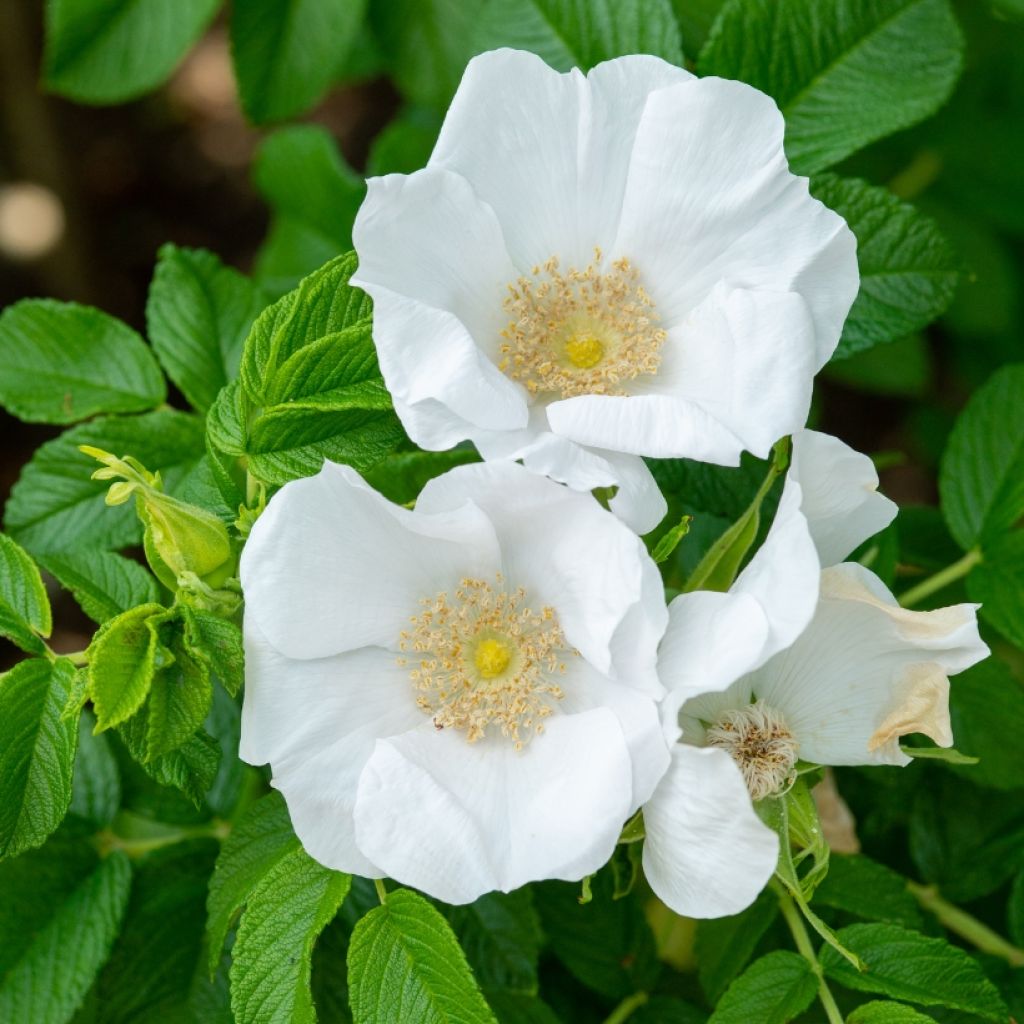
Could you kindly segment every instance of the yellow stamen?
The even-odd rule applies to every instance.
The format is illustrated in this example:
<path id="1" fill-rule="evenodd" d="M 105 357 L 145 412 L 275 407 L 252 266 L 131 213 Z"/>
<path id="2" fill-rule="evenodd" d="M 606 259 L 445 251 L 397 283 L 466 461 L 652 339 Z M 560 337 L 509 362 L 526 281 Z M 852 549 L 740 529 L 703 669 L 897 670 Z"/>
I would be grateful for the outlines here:
<path id="1" fill-rule="evenodd" d="M 474 659 L 475 665 L 481 676 L 485 679 L 492 679 L 502 674 L 507 668 L 511 660 L 511 651 L 507 643 L 493 638 L 486 638 L 478 642 Z"/>
<path id="2" fill-rule="evenodd" d="M 572 335 L 564 346 L 565 353 L 571 363 L 579 369 L 590 369 L 597 365 L 603 357 L 605 352 L 604 346 L 599 339 L 591 335 Z"/>

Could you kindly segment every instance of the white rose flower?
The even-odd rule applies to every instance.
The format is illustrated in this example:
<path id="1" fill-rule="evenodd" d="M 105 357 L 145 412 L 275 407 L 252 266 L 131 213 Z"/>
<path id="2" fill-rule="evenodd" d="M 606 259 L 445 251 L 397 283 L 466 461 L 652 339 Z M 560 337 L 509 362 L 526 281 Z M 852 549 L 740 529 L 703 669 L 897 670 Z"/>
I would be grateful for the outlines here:
<path id="1" fill-rule="evenodd" d="M 455 468 L 426 485 L 413 511 L 390 504 L 349 468 L 327 463 L 318 475 L 283 486 L 253 528 L 240 565 L 245 598 L 246 682 L 240 754 L 250 764 L 271 764 L 274 786 L 284 794 L 296 832 L 311 856 L 330 867 L 372 877 L 387 875 L 453 904 L 544 878 L 579 879 L 608 861 L 624 820 L 649 797 L 670 759 L 656 705 L 664 692 L 656 675 L 657 647 L 667 620 L 661 578 L 638 537 L 594 500 L 508 462 Z"/>
<path id="2" fill-rule="evenodd" d="M 371 180 L 353 235 L 361 266 L 353 278 L 375 301 L 374 334 L 383 374 L 407 432 L 422 448 L 445 449 L 470 438 L 486 459 L 516 459 L 579 490 L 618 485 L 612 508 L 641 533 L 655 526 L 666 506 L 640 456 L 686 457 L 735 466 L 744 448 L 764 457 L 775 440 L 804 426 L 814 375 L 832 355 L 859 284 L 854 237 L 842 219 L 809 195 L 807 180 L 790 174 L 783 148 L 784 122 L 773 100 L 745 84 L 714 78 L 701 79 L 651 56 L 628 56 L 601 64 L 588 73 L 559 74 L 529 53 L 499 49 L 470 62 L 426 169 Z"/>
<path id="3" fill-rule="evenodd" d="M 952 745 L 948 708 L 949 676 L 983 659 L 989 651 L 978 635 L 975 605 L 966 604 L 927 612 L 904 611 L 877 576 L 854 562 L 820 568 L 845 555 L 894 518 L 897 506 L 876 492 L 877 476 L 869 460 L 834 438 L 806 431 L 794 436 L 794 457 L 777 515 L 767 539 L 728 594 L 693 593 L 680 596 L 670 605 L 670 621 L 659 655 L 659 673 L 669 692 L 663 704 L 673 763 L 644 809 L 646 833 L 643 864 L 652 888 L 667 905 L 690 917 L 716 917 L 740 912 L 754 900 L 773 873 L 778 855 L 778 838 L 758 817 L 751 803 L 786 789 L 798 759 L 825 765 L 908 764 L 898 738 L 919 731 L 943 747 Z"/>

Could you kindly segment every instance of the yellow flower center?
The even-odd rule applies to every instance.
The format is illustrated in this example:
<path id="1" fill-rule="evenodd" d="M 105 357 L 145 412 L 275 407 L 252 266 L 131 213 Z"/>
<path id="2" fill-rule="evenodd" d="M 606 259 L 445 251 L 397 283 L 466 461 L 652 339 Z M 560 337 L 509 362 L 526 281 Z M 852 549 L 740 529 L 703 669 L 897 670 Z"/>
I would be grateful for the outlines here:
<path id="1" fill-rule="evenodd" d="M 640 282 L 638 272 L 627 259 L 619 259 L 604 271 L 602 252 L 596 248 L 593 262 L 582 270 L 561 271 L 556 256 L 509 286 L 504 308 L 511 318 L 502 333 L 500 370 L 524 384 L 531 394 L 546 394 L 564 398 L 587 394 L 625 395 L 624 384 L 641 376 L 657 374 L 666 332 L 659 328 L 655 305 Z"/>
<path id="2" fill-rule="evenodd" d="M 525 589 L 508 590 L 499 574 L 494 584 L 477 578 L 464 578 L 453 592 L 446 591 L 421 601 L 422 611 L 411 618 L 411 628 L 400 633 L 398 664 L 409 669 L 418 707 L 431 716 L 437 729 L 454 728 L 464 731 L 469 742 L 476 742 L 492 730 L 512 740 L 517 750 L 533 735 L 543 732 L 543 722 L 565 694 L 552 678 L 566 671 L 566 659 L 578 654 L 567 646 L 553 609 L 546 606 L 535 612 L 526 602 Z"/>
<path id="3" fill-rule="evenodd" d="M 741 771 L 752 799 L 756 801 L 779 792 L 792 783 L 795 777 L 794 768 L 798 758 L 799 744 L 791 732 L 781 712 L 759 700 L 742 708 L 727 711 L 706 732 L 707 745 L 723 748 L 734 759 Z"/>

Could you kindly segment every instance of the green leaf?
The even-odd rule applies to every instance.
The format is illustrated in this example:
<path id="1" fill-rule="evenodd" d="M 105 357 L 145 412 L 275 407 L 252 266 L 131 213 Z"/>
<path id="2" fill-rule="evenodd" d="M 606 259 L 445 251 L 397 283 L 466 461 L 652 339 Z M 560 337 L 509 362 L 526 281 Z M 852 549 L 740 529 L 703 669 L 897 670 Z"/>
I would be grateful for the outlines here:
<path id="1" fill-rule="evenodd" d="M 940 761 L 950 765 L 971 766 L 978 764 L 980 759 L 965 754 L 954 748 L 946 748 L 931 746 L 914 746 L 904 743 L 900 743 L 900 750 L 912 758 L 917 759 Z"/>
<path id="2" fill-rule="evenodd" d="M 150 691 L 156 671 L 159 643 L 158 635 L 150 625 L 151 618 L 167 612 L 160 604 L 148 604 L 131 609 L 105 624 L 96 635 L 89 649 L 89 690 L 97 718 L 97 730 L 102 731 L 127 721 L 141 708 Z"/>
<path id="3" fill-rule="evenodd" d="M 478 990 L 464 955 L 446 921 L 423 897 L 403 888 L 389 894 L 385 903 L 371 910 L 356 925 L 349 945 L 348 964 L 351 1008 L 355 1024 L 375 1024 L 379 1021 L 415 1021 L 419 1024 L 495 1024 L 495 1018 Z"/>
<path id="4" fill-rule="evenodd" d="M 764 890 L 752 905 L 740 914 L 700 922 L 697 929 L 695 949 L 701 987 L 710 1003 L 716 1004 L 730 983 L 748 963 L 758 943 L 778 915 L 778 899 L 772 891 Z"/>
<path id="5" fill-rule="evenodd" d="M 208 663 L 210 669 L 231 696 L 235 696 L 241 689 L 244 679 L 244 651 L 241 630 L 231 622 L 201 611 L 195 610 L 190 613 L 188 621 L 188 638 L 191 651 Z"/>
<path id="6" fill-rule="evenodd" d="M 251 806 L 234 827 L 224 843 L 209 884 L 209 895 L 207 900 L 210 971 L 215 970 L 232 921 L 254 888 L 278 863 L 299 848 L 299 842 L 294 833 L 283 797 L 275 791 Z"/>
<path id="7" fill-rule="evenodd" d="M 952 534 L 965 550 L 1005 533 L 1024 513 L 1024 363 L 1001 368 L 975 393 L 957 420 L 942 460 L 939 483 L 942 508 Z"/>
<path id="8" fill-rule="evenodd" d="M 174 492 L 189 472 L 193 471 L 204 453 L 203 425 L 197 417 L 170 410 L 160 410 L 139 416 L 102 418 L 73 428 L 38 448 L 13 489 L 5 510 L 7 531 L 33 555 L 104 548 L 111 549 L 140 543 L 143 530 L 131 505 L 109 508 L 104 503 L 108 482 L 90 480 L 96 462 L 78 450 L 78 445 L 89 445 L 119 454 L 130 453 L 152 471 L 159 471 L 169 492 Z"/>
<path id="9" fill-rule="evenodd" d="M 93 308 L 46 299 L 20 301 L 0 313 L 0 348 L 5 353 L 0 369 L 0 403 L 21 420 L 57 424 L 70 424 L 102 412 L 136 412 L 152 408 L 166 399 L 165 384 L 157 362 L 139 335 L 125 324 Z"/>
<path id="10" fill-rule="evenodd" d="M 630 1024 L 707 1024 L 708 1013 L 680 999 L 672 997 L 656 995 L 651 998 L 629 1018 Z"/>
<path id="11" fill-rule="evenodd" d="M 97 828 L 101 828 L 109 824 L 119 809 L 121 798 L 120 773 L 106 734 L 93 734 L 95 719 L 90 710 L 84 710 L 78 720 L 78 747 L 75 759 L 69 812 L 87 821 Z"/>
<path id="12" fill-rule="evenodd" d="M 960 262 L 935 222 L 885 189 L 857 179 L 846 179 L 830 174 L 818 176 L 811 185 L 814 196 L 841 215 L 857 237 L 857 256 L 861 279 L 859 292 L 845 324 L 840 342 L 833 358 L 841 360 L 880 343 L 894 341 L 924 327 L 948 309 L 959 278 Z"/>
<path id="13" fill-rule="evenodd" d="M 111 948 L 127 904 L 131 878 L 131 867 L 125 855 L 116 852 L 100 863 L 89 848 L 84 856 L 46 849 L 0 868 L 0 890 L 6 895 L 0 915 L 0 1020 L 36 1024 L 65 1024 L 80 1005 Z"/>
<path id="14" fill-rule="evenodd" d="M 729 986 L 710 1018 L 708 1024 L 749 1024 L 753 1021 L 763 1024 L 784 1024 L 800 1014 L 814 999 L 817 989 L 817 979 L 808 961 L 801 956 L 785 950 L 777 950 L 757 960 Z"/>
<path id="15" fill-rule="evenodd" d="M 135 735 L 141 731 L 121 727 L 118 732 L 135 761 L 150 778 L 162 786 L 172 787 L 183 792 L 197 809 L 201 806 L 216 777 L 221 758 L 221 751 L 216 740 L 203 731 L 198 732 L 177 749 L 150 761 L 146 760 L 145 734 Z"/>
<path id="16" fill-rule="evenodd" d="M 247 341 L 241 365 L 241 384 L 251 405 L 258 409 L 249 423 L 247 446 L 250 473 L 274 485 L 317 472 L 325 458 L 350 464 L 361 470 L 379 461 L 404 437 L 379 371 L 371 334 L 372 308 L 368 296 L 347 284 L 357 264 L 354 253 L 336 259 L 303 281 L 298 288 L 261 313 Z"/>
<path id="17" fill-rule="evenodd" d="M 367 0 L 247 0 L 232 7 L 231 36 L 234 65 L 242 106 L 250 119 L 257 123 L 283 119 L 302 113 L 324 94 L 334 77 L 336 70 L 352 46 L 361 27 Z"/>
<path id="18" fill-rule="evenodd" d="M 948 0 L 838 0 L 824 5 L 817 0 L 727 0 L 698 60 L 698 73 L 743 80 L 775 98 L 786 120 L 786 150 L 794 172 L 806 175 L 830 166 L 868 144 L 932 115 L 947 100 L 961 70 L 963 41 Z"/>
<path id="19" fill-rule="evenodd" d="M 841 929 L 838 933 L 841 942 L 867 962 L 868 970 L 862 973 L 855 970 L 829 946 L 821 952 L 821 964 L 829 976 L 850 989 L 877 993 L 927 1006 L 942 1006 L 965 1011 L 991 1021 L 1006 1021 L 1007 1010 L 999 994 L 978 965 L 964 950 L 951 946 L 944 939 L 930 938 L 892 924 L 858 924 Z"/>
<path id="20" fill-rule="evenodd" d="M 149 91 L 166 79 L 193 43 L 199 38 L 219 6 L 218 0 L 49 0 L 46 6 L 46 46 L 43 75 L 46 86 L 53 91 L 81 102 L 105 104 L 121 102 Z"/>
<path id="21" fill-rule="evenodd" d="M 0 749 L 0 857 L 9 857 L 41 844 L 60 824 L 71 801 L 73 768 L 77 743 L 77 722 L 63 719 L 62 712 L 69 695 L 74 668 L 68 660 L 30 659 L 0 676 L 0 719 L 6 732 Z"/>
<path id="22" fill-rule="evenodd" d="M 847 1024 L 934 1024 L 934 1018 L 927 1016 L 912 1008 L 903 1004 L 889 1001 L 872 1001 L 856 1008 L 847 1019 Z"/>
<path id="23" fill-rule="evenodd" d="M 1020 614 L 1024 603 L 1024 529 L 995 538 L 985 544 L 982 561 L 972 569 L 967 579 L 967 589 L 970 599 L 981 604 L 980 614 L 1007 638 L 1019 647 L 1024 647 L 1024 617 Z"/>
<path id="24" fill-rule="evenodd" d="M 204 250 L 181 248 L 168 244 L 161 248 L 146 307 L 147 332 L 156 354 L 170 377 L 195 409 L 205 413 L 221 388 L 236 377 L 243 344 L 254 319 L 266 304 L 265 296 L 243 275 L 222 263 L 214 254 Z"/>
<path id="25" fill-rule="evenodd" d="M 1007 906 L 1007 916 L 1008 932 L 1012 941 L 1019 946 L 1024 945 L 1024 872 L 1018 874 L 1013 884 Z"/>
<path id="26" fill-rule="evenodd" d="M 500 1024 L 561 1024 L 560 1020 L 547 1003 L 537 997 L 518 992 L 500 990 L 486 992 L 487 1001 Z M 684 1020 L 675 1024 L 687 1024 Z"/>
<path id="27" fill-rule="evenodd" d="M 474 448 L 466 447 L 440 452 L 425 451 L 399 452 L 390 455 L 364 474 L 366 481 L 376 490 L 396 504 L 409 504 L 414 502 L 427 482 L 455 467 L 479 461 L 479 457 Z"/>
<path id="28" fill-rule="evenodd" d="M 313 947 L 319 934 L 337 913 L 351 885 L 351 876 L 330 870 L 317 863 L 303 849 L 295 849 L 273 866 L 250 893 L 240 923 L 232 953 L 231 980 L 232 1008 L 239 1024 L 312 1024 L 316 1019 L 310 986 Z"/>
<path id="29" fill-rule="evenodd" d="M 693 517 L 689 515 L 683 515 L 679 522 L 660 537 L 651 554 L 654 561 L 659 564 L 665 561 L 671 556 L 682 540 L 689 532 Z"/>
<path id="30" fill-rule="evenodd" d="M 600 62 L 627 54 L 642 53 L 655 55 L 680 66 L 683 60 L 679 28 L 670 0 L 517 0 L 487 0 L 480 14 L 474 39 L 476 50 L 483 51 L 505 46 L 532 51 L 557 70 L 568 71 L 575 66 L 587 71 Z"/>
<path id="31" fill-rule="evenodd" d="M 425 167 L 437 139 L 441 125 L 441 118 L 435 112 L 418 107 L 408 106 L 374 138 L 367 160 L 367 177 L 396 173 L 408 174 Z"/>
<path id="32" fill-rule="evenodd" d="M 96 549 L 81 550 L 44 554 L 39 557 L 39 563 L 70 592 L 86 614 L 100 625 L 137 605 L 157 603 L 160 596 L 160 589 L 153 575 L 142 565 L 114 552 Z"/>
<path id="33" fill-rule="evenodd" d="M 257 259 L 256 277 L 266 289 L 276 295 L 287 291 L 326 262 L 351 249 L 351 233 L 356 213 L 365 194 L 365 181 L 347 165 L 331 135 L 322 126 L 298 125 L 280 129 L 270 134 L 260 147 L 253 168 L 255 184 L 273 211 L 274 218 L 270 233 Z"/>
<path id="34" fill-rule="evenodd" d="M 813 904 L 836 908 L 869 920 L 891 923 L 919 929 L 923 920 L 916 900 L 907 888 L 906 880 L 891 869 L 863 855 L 848 855 L 832 854 L 827 875 L 815 891 Z"/>
<path id="35" fill-rule="evenodd" d="M 52 630 L 52 619 L 49 601 L 37 567 L 24 550 L 6 535 L 0 533 L 0 636 L 7 637 L 28 654 L 45 654 L 46 646 L 40 638 L 49 636 Z"/>
<path id="36" fill-rule="evenodd" d="M 538 988 L 537 963 L 541 945 L 540 925 L 529 890 L 524 888 L 511 893 L 489 893 L 468 905 L 445 908 L 448 920 L 481 988 L 488 993 L 492 990 L 514 991 L 536 996 Z"/>

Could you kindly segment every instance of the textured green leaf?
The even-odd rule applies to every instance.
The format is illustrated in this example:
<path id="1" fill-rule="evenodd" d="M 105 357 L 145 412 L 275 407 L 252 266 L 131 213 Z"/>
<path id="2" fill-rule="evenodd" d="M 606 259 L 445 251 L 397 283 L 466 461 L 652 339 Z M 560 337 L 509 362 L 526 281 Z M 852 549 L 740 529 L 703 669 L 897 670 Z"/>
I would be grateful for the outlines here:
<path id="1" fill-rule="evenodd" d="M 731 982 L 748 963 L 758 943 L 778 914 L 778 900 L 772 892 L 765 890 L 753 904 L 740 914 L 699 922 L 695 947 L 701 986 L 710 1003 L 715 1005 Z"/>
<path id="2" fill-rule="evenodd" d="M 31 654 L 43 654 L 47 648 L 40 638 L 49 636 L 53 627 L 49 601 L 37 567 L 24 550 L 9 537 L 0 533 L 0 636 L 7 637 L 23 650 Z"/>
<path id="3" fill-rule="evenodd" d="M 44 80 L 49 90 L 86 103 L 117 103 L 146 92 L 164 81 L 208 24 L 219 5 L 218 0 L 49 0 L 46 6 L 46 50 L 44 60 Z"/>
<path id="4" fill-rule="evenodd" d="M 975 1014 L 986 1020 L 1005 1022 L 1007 1010 L 997 990 L 978 965 L 964 950 L 951 946 L 944 939 L 930 938 L 895 925 L 885 924 L 859 924 L 840 929 L 837 934 L 842 945 L 855 953 L 869 966 L 866 972 L 859 972 L 831 947 L 826 946 L 821 953 L 821 964 L 829 976 L 850 989 L 877 993 L 927 1006 L 943 1006 Z"/>
<path id="5" fill-rule="evenodd" d="M 935 112 L 949 97 L 962 65 L 962 38 L 948 0 L 838 0 L 824 5 L 817 0 L 727 0 L 699 57 L 698 73 L 743 80 L 774 97 L 786 118 L 786 151 L 795 172 L 806 175 L 830 166 L 869 143 L 918 122 Z"/>
<path id="6" fill-rule="evenodd" d="M 131 878 L 131 867 L 125 855 L 116 852 L 97 865 L 95 854 L 65 858 L 43 851 L 0 868 L 0 889 L 6 896 L 0 918 L 0 1021 L 30 1024 L 65 1024 L 81 1003 L 112 946 L 127 904 Z"/>
<path id="7" fill-rule="evenodd" d="M 38 448 L 13 489 L 5 510 L 6 528 L 17 541 L 34 554 L 123 547 L 141 542 L 142 529 L 131 503 L 112 508 L 103 503 L 109 482 L 90 480 L 96 462 L 78 450 L 79 445 L 92 445 L 119 455 L 132 454 L 151 471 L 160 471 L 167 490 L 173 493 L 204 456 L 203 425 L 197 417 L 170 410 L 160 410 L 139 416 L 103 418 L 73 428 Z"/>
<path id="8" fill-rule="evenodd" d="M 1004 533 L 1024 515 L 1024 363 L 1001 368 L 974 394 L 955 425 L 942 460 L 939 483 L 943 511 L 952 534 L 965 550 Z"/>
<path id="9" fill-rule="evenodd" d="M 232 952 L 231 981 L 232 1007 L 239 1024 L 312 1024 L 316 1018 L 310 986 L 313 947 L 319 934 L 336 914 L 349 890 L 352 876 L 330 870 L 319 864 L 301 849 L 295 849 L 279 860 L 249 894 Z"/>
<path id="10" fill-rule="evenodd" d="M 354 218 L 365 193 L 365 181 L 347 165 L 331 135 L 322 126 L 298 125 L 280 129 L 270 134 L 260 147 L 253 168 L 254 182 L 274 213 L 271 231 L 257 258 L 256 277 L 267 290 L 277 296 L 287 291 L 326 262 L 351 249 L 351 234 Z"/>
<path id="11" fill-rule="evenodd" d="M 828 874 L 814 892 L 814 904 L 833 907 L 869 920 L 897 924 L 912 928 L 921 928 L 922 917 L 916 900 L 907 888 L 906 880 L 891 869 L 863 855 L 845 855 L 833 854 L 830 859 Z"/>
<path id="12" fill-rule="evenodd" d="M 981 604 L 980 615 L 1018 647 L 1024 647 L 1024 541 L 1024 529 L 1000 536 L 985 544 L 982 562 L 971 571 L 967 579 L 967 589 L 970 599 Z"/>
<path id="13" fill-rule="evenodd" d="M 732 982 L 709 1019 L 709 1024 L 749 1024 L 753 1021 L 763 1024 L 785 1024 L 801 1013 L 814 999 L 817 989 L 817 980 L 808 961 L 798 954 L 779 949 L 757 960 L 741 975 Z"/>
<path id="14" fill-rule="evenodd" d="M 161 248 L 146 307 L 147 330 L 154 350 L 168 374 L 194 408 L 205 413 L 221 388 L 236 377 L 243 344 L 254 319 L 266 304 L 265 296 L 243 275 L 222 263 L 214 254 L 204 250 L 180 248 L 169 244 Z"/>
<path id="15" fill-rule="evenodd" d="M 71 592 L 84 612 L 100 625 L 135 606 L 158 602 L 160 595 L 159 585 L 151 573 L 142 565 L 114 552 L 97 549 L 81 549 L 72 551 L 44 554 L 39 557 L 40 564 Z"/>
<path id="16" fill-rule="evenodd" d="M 231 35 L 234 65 L 242 106 L 254 122 L 284 119 L 303 112 L 325 92 L 335 75 L 335 71 L 354 43 L 365 13 L 366 0 L 248 0 L 232 8 Z"/>
<path id="17" fill-rule="evenodd" d="M 857 255 L 861 278 L 860 290 L 843 329 L 843 333 L 834 358 L 842 359 L 883 342 L 892 342 L 922 328 L 944 312 L 951 301 L 958 281 L 960 265 L 957 256 L 933 221 L 886 190 L 857 179 L 846 179 L 828 173 L 813 180 L 812 193 L 846 220 L 857 239 Z"/>
<path id="18" fill-rule="evenodd" d="M 89 822 L 99 829 L 108 825 L 115 815 L 120 805 L 121 797 L 120 773 L 106 734 L 93 734 L 95 719 L 90 710 L 84 710 L 78 720 L 78 749 L 75 757 L 71 799 L 69 812 Z"/>
<path id="19" fill-rule="evenodd" d="M 505 46 L 532 51 L 557 70 L 568 71 L 575 66 L 587 71 L 600 62 L 627 54 L 650 53 L 676 64 L 682 64 L 683 56 L 679 29 L 670 0 L 486 0 L 480 14 L 474 42 L 478 52 Z"/>
<path id="20" fill-rule="evenodd" d="M 46 299 L 25 300 L 8 307 L 0 316 L 0 347 L 5 355 L 0 367 L 0 403 L 21 420 L 59 424 L 73 423 L 99 413 L 134 412 L 147 410 L 163 402 L 167 394 L 163 378 L 153 354 L 135 331 L 113 317 L 93 308 Z"/>
<path id="21" fill-rule="evenodd" d="M 3 724 L 4 740 L 0 747 L 0 857 L 9 857 L 41 844 L 60 824 L 71 801 L 73 768 L 77 741 L 77 722 L 62 719 L 62 712 L 69 695 L 74 668 L 65 658 L 52 663 L 44 659 L 31 659 L 20 663 L 12 670 L 0 676 L 0 720 Z"/>
<path id="22" fill-rule="evenodd" d="M 888 1001 L 872 1001 L 855 1009 L 847 1019 L 847 1024 L 934 1024 L 934 1018 L 927 1016 L 904 1004 Z"/>
<path id="23" fill-rule="evenodd" d="M 207 661 L 210 669 L 232 697 L 238 693 L 244 681 L 244 652 L 241 630 L 233 623 L 201 611 L 195 611 L 190 614 L 188 622 L 190 648 L 198 656 Z"/>
<path id="24" fill-rule="evenodd" d="M 254 888 L 280 861 L 299 848 L 299 842 L 294 833 L 283 797 L 275 792 L 263 798 L 249 808 L 232 830 L 224 844 L 209 883 L 209 894 L 207 902 L 210 968 L 215 968 L 232 921 Z"/>
<path id="25" fill-rule="evenodd" d="M 524 888 L 511 893 L 489 893 L 467 905 L 447 908 L 446 914 L 478 982 L 484 991 L 499 990 L 515 991 L 535 995 L 538 987 L 537 964 L 541 943 L 540 925 L 529 890 Z"/>
<path id="26" fill-rule="evenodd" d="M 370 911 L 354 928 L 349 948 L 348 963 L 351 1007 L 355 1024 L 375 1024 L 380 1021 L 415 1021 L 419 1024 L 495 1024 L 495 1018 L 478 990 L 463 953 L 446 921 L 426 900 L 411 891 L 400 889 L 389 894 L 386 902 Z"/>
<path id="27" fill-rule="evenodd" d="M 160 785 L 180 790 L 198 809 L 203 803 L 204 797 L 214 783 L 222 755 L 217 741 L 204 731 L 199 731 L 177 749 L 150 761 L 146 761 L 145 733 L 141 730 L 132 730 L 130 722 L 118 729 L 118 734 L 125 743 L 135 761 L 149 777 Z"/>

